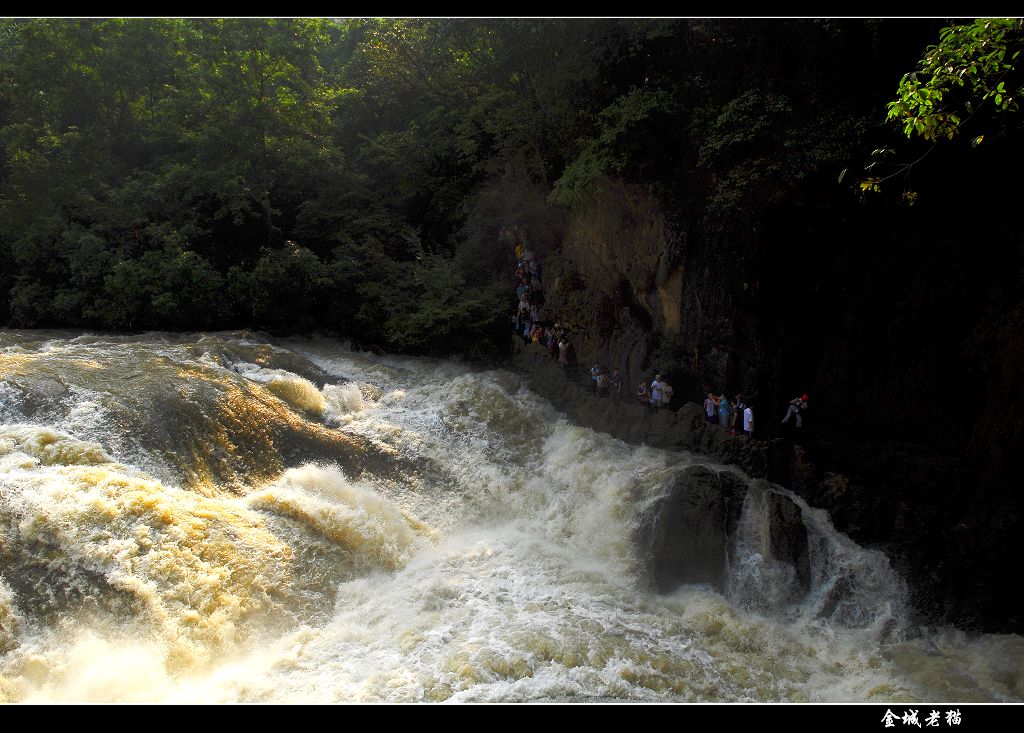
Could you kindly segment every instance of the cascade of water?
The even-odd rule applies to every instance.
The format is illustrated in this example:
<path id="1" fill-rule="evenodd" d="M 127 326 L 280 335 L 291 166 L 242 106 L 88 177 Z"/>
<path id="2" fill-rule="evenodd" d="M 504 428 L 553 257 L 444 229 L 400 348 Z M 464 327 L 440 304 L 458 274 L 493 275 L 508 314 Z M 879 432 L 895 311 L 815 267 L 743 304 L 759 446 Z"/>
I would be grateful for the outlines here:
<path id="1" fill-rule="evenodd" d="M 930 636 L 906 634 L 909 614 L 904 586 L 882 554 L 858 546 L 833 528 L 827 515 L 786 490 L 746 478 L 693 454 L 632 446 L 568 422 L 509 371 L 472 371 L 457 363 L 356 353 L 326 339 L 271 342 L 250 334 L 85 336 L 0 332 L 0 701 L 435 700 L 881 700 L 925 698 L 937 690 L 980 699 L 1024 699 L 1015 664 L 1024 657 L 1019 637 L 976 639 L 944 630 Z M 725 538 L 700 561 L 720 569 L 721 589 L 689 583 L 659 594 L 642 581 L 648 557 L 636 541 L 642 525 L 671 499 L 690 496 L 686 476 L 741 490 L 707 535 Z M 936 654 L 972 670 L 953 680 L 935 673 Z"/>

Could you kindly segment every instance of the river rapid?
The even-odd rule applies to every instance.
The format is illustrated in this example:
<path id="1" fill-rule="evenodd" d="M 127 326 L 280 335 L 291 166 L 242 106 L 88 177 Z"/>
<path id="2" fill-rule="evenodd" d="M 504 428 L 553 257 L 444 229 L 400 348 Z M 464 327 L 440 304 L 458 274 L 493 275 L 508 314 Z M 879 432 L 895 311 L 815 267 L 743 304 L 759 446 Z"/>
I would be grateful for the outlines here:
<path id="1" fill-rule="evenodd" d="M 768 488 L 700 455 L 631 445 L 570 422 L 530 389 L 524 375 L 443 361 L 368 354 L 327 339 L 272 339 L 253 333 L 100 335 L 6 330 L 0 333 L 0 702 L 292 703 L 466 701 L 839 702 L 1024 701 L 1024 638 L 917 626 L 901 580 L 881 553 L 858 546 L 833 528 L 827 515 L 779 487 Z M 727 563 L 728 583 L 722 591 L 694 585 L 659 594 L 646 581 L 636 535 L 640 514 L 657 503 L 680 472 L 695 465 L 738 474 L 750 487 Z M 810 542 L 811 591 L 796 600 L 777 597 L 783 580 L 764 552 L 765 494 L 783 492 L 799 505 Z"/>

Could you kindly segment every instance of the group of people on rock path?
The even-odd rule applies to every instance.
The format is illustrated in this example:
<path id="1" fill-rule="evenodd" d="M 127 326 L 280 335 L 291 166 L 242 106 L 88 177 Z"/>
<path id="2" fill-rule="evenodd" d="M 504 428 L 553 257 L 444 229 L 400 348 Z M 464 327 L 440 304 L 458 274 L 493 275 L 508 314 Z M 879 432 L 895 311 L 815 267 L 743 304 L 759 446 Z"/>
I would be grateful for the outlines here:
<path id="1" fill-rule="evenodd" d="M 514 248 L 516 263 L 513 273 L 516 287 L 517 309 L 512 317 L 513 331 L 527 343 L 537 343 L 544 347 L 552 357 L 557 358 L 562 367 L 567 367 L 576 361 L 574 348 L 569 339 L 568 332 L 558 323 L 543 320 L 542 309 L 545 300 L 541 284 L 541 264 L 539 259 L 529 246 L 516 238 Z"/>
<path id="2" fill-rule="evenodd" d="M 673 389 L 671 385 L 663 379 L 661 374 L 657 373 L 649 386 L 645 379 L 638 386 L 636 394 L 638 401 L 642 404 L 656 410 L 656 409 L 669 406 L 673 395 Z"/>
<path id="3" fill-rule="evenodd" d="M 717 396 L 710 391 L 704 401 L 705 418 L 708 423 L 717 424 L 726 429 L 733 435 L 737 435 L 741 431 L 745 435 L 751 438 L 754 431 L 754 419 L 752 407 L 744 402 L 743 394 L 737 394 L 735 399 L 731 399 L 724 393 Z M 807 409 L 809 397 L 806 393 L 789 401 L 786 415 L 782 420 L 782 424 L 787 424 L 791 418 L 795 418 L 795 428 L 802 428 L 802 413 Z"/>
<path id="4" fill-rule="evenodd" d="M 539 259 L 530 247 L 516 237 L 514 248 L 516 263 L 514 278 L 516 286 L 517 309 L 512 318 L 514 330 L 526 343 L 539 343 L 564 369 L 576 363 L 575 351 L 567 331 L 559 323 L 543 322 L 541 310 L 545 300 L 541 286 L 541 268 Z M 753 408 L 745 402 L 742 393 L 731 399 L 724 393 L 716 396 L 713 392 L 708 392 L 703 404 L 706 422 L 718 425 L 733 435 L 742 434 L 752 438 L 754 430 Z M 670 405 L 673 395 L 673 387 L 658 373 L 650 383 L 644 380 L 637 386 L 636 397 L 640 403 L 654 410 Z M 622 398 L 623 377 L 618 367 L 610 371 L 596 361 L 590 370 L 594 393 L 599 396 Z M 804 394 L 789 401 L 787 413 L 781 422 L 785 425 L 794 417 L 796 429 L 802 427 L 802 413 L 807 409 L 808 395 Z"/>
<path id="5" fill-rule="evenodd" d="M 517 300 L 517 308 L 512 318 L 515 333 L 521 336 L 526 343 L 539 341 L 544 335 L 544 330 L 541 324 L 541 311 L 544 301 L 544 297 L 540 279 L 541 275 L 540 262 L 531 248 L 516 240 L 514 249 L 516 264 L 514 271 L 515 289 Z"/>
<path id="6" fill-rule="evenodd" d="M 724 428 L 732 435 L 742 434 L 751 438 L 754 430 L 754 423 L 753 408 L 745 402 L 742 394 L 738 394 L 731 400 L 724 392 L 717 396 L 712 392 L 708 392 L 703 404 L 706 421 L 711 424 L 716 424 Z"/>
<path id="7" fill-rule="evenodd" d="M 599 396 L 614 396 L 621 399 L 623 379 L 620 370 L 616 367 L 610 374 L 607 368 L 596 362 L 591 368 L 590 372 L 595 394 Z"/>

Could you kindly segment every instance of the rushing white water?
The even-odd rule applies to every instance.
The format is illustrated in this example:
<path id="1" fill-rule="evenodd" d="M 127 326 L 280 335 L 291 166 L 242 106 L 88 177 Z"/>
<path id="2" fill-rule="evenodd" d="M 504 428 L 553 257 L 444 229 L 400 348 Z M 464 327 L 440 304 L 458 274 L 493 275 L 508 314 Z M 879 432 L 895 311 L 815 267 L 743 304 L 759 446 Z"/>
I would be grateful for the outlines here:
<path id="1" fill-rule="evenodd" d="M 1024 640 L 1016 636 L 968 635 L 953 629 L 916 629 L 901 583 L 881 553 L 865 550 L 834 530 L 826 514 L 779 488 L 751 482 L 730 548 L 726 588 L 686 585 L 659 595 L 640 580 L 645 561 L 635 539 L 643 509 L 658 505 L 676 478 L 691 465 L 732 472 L 697 455 L 632 446 L 569 422 L 509 371 L 474 371 L 456 363 L 367 355 L 326 340 L 269 341 L 250 334 L 120 337 L 0 332 L 0 700 L 33 702 L 416 701 L 642 700 L 649 701 L 1018 701 L 1024 699 Z M 774 493 L 798 506 L 807 537 L 808 588 L 768 550 L 768 503 Z"/>

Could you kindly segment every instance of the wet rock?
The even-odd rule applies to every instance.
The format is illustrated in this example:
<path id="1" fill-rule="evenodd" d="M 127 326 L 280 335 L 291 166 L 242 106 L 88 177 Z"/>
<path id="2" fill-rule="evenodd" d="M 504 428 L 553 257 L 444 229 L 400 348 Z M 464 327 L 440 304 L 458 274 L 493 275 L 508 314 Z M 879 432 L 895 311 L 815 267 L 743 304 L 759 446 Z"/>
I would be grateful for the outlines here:
<path id="1" fill-rule="evenodd" d="M 768 495 L 769 544 L 772 556 L 777 560 L 793 565 L 796 571 L 796 577 L 802 593 L 810 591 L 810 566 L 807 533 L 803 523 L 801 508 L 788 497 L 771 491 Z"/>
<path id="2" fill-rule="evenodd" d="M 695 438 L 697 433 L 704 424 L 704 412 L 700 405 L 692 402 L 688 402 L 677 411 L 677 424 L 682 432 Z"/>
<path id="3" fill-rule="evenodd" d="M 69 391 L 68 386 L 55 377 L 43 374 L 24 374 L 10 381 L 21 393 L 19 404 L 11 406 L 16 408 L 29 419 L 41 414 L 59 414 L 65 411 L 64 405 Z"/>
<path id="4" fill-rule="evenodd" d="M 716 473 L 704 467 L 694 465 L 680 474 L 665 494 L 641 512 L 636 538 L 646 580 L 659 591 L 668 592 L 683 584 L 707 584 L 720 591 L 724 590 L 726 582 L 726 549 L 730 534 L 735 529 L 742 507 L 747 484 L 729 472 Z"/>

